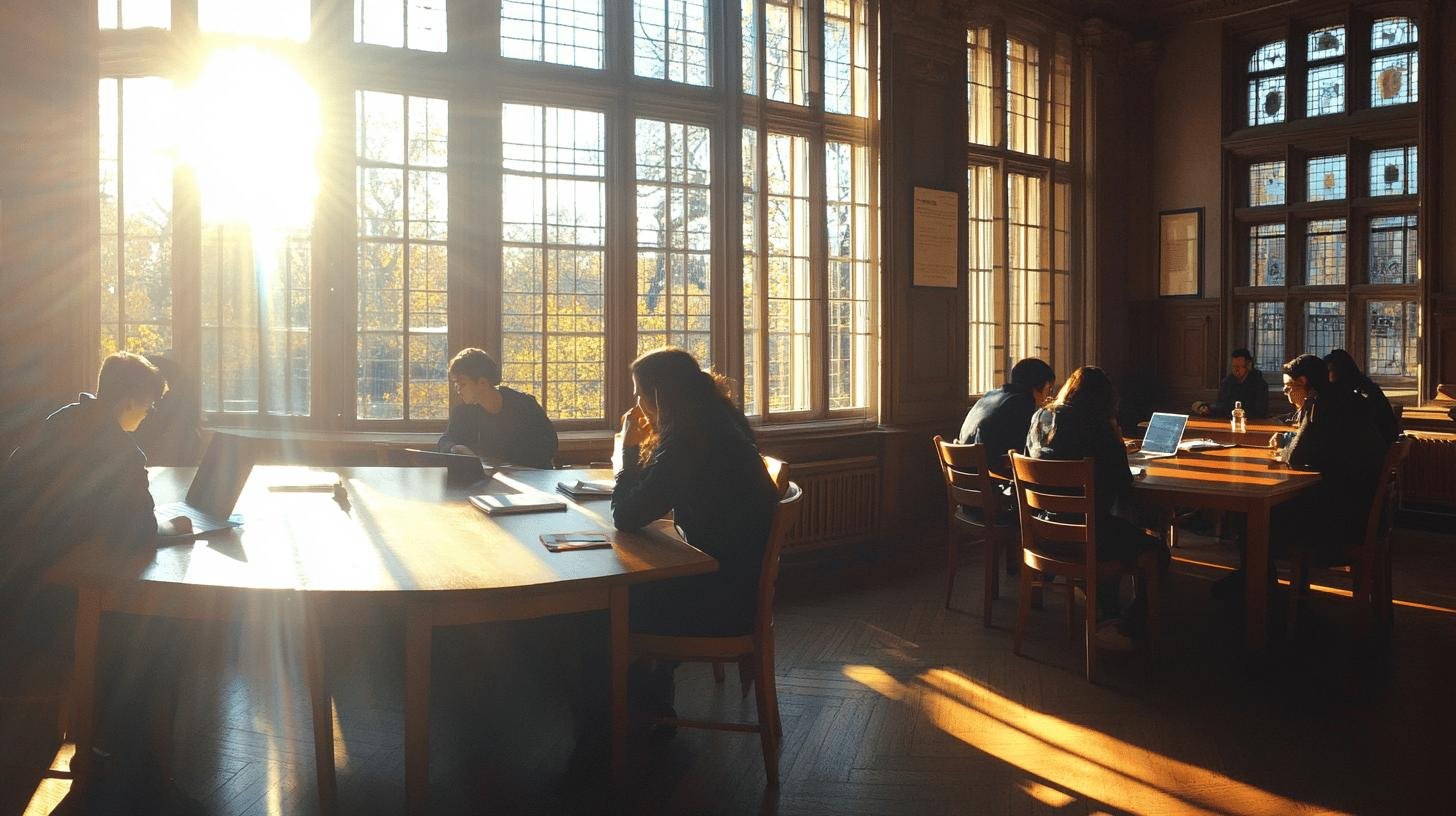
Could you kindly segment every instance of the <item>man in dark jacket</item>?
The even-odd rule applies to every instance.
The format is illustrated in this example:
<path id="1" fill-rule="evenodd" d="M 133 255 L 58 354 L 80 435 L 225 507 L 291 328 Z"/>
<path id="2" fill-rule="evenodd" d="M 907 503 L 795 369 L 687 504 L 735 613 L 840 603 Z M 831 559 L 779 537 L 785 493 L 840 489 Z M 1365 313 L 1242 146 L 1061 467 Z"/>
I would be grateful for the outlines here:
<path id="1" fill-rule="evenodd" d="M 482 349 L 466 347 L 449 362 L 448 375 L 452 386 L 460 398 L 460 403 L 452 408 L 446 431 L 437 444 L 438 451 L 478 456 L 499 464 L 511 464 L 537 468 L 551 468 L 559 440 L 552 423 L 534 397 L 500 385 L 500 365 Z"/>
<path id="2" fill-rule="evenodd" d="M 1051 366 L 1038 358 L 1026 358 L 1015 364 L 1011 371 L 1010 382 L 988 392 L 979 399 L 968 412 L 957 440 L 958 444 L 983 444 L 987 446 L 988 460 L 997 471 L 1010 474 L 1010 467 L 1006 452 L 1011 449 L 1025 454 L 1027 437 L 1033 415 L 1054 393 L 1055 375 Z"/>
<path id="3" fill-rule="evenodd" d="M 1213 404 L 1195 403 L 1193 410 L 1197 415 L 1226 418 L 1230 416 L 1236 402 L 1242 403 L 1247 418 L 1263 418 L 1269 416 L 1269 387 L 1262 373 L 1255 367 L 1251 353 L 1245 347 L 1232 351 L 1230 372 L 1221 382 L 1217 399 Z"/>

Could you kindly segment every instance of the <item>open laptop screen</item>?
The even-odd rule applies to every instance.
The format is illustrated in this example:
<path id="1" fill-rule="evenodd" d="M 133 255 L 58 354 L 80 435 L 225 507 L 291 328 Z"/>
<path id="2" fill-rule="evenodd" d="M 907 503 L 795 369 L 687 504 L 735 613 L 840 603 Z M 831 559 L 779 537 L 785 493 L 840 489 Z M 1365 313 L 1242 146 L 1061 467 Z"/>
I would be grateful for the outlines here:
<path id="1" fill-rule="evenodd" d="M 255 462 L 256 452 L 250 439 L 220 432 L 213 435 L 188 491 L 186 500 L 188 504 L 214 518 L 225 519 L 231 514 Z"/>
<path id="2" fill-rule="evenodd" d="M 1141 448 L 1146 453 L 1175 453 L 1181 440 L 1188 420 L 1188 415 L 1164 413 L 1154 413 L 1149 422 Z"/>

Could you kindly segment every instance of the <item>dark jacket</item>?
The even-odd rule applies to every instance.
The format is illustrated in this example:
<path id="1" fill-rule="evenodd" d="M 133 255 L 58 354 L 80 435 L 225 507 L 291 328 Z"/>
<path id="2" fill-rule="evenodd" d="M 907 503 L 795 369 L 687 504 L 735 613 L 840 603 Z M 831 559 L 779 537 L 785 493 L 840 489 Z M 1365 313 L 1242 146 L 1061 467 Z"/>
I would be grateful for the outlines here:
<path id="1" fill-rule="evenodd" d="M 1289 450 L 1288 461 L 1291 466 L 1320 471 L 1321 481 L 1309 495 L 1307 519 L 1310 531 L 1325 544 L 1342 547 L 1357 543 L 1363 531 L 1387 448 L 1372 419 L 1364 398 L 1352 391 L 1330 388 L 1323 393 L 1311 393 L 1298 414 L 1297 427 Z"/>
<path id="2" fill-rule="evenodd" d="M 97 538 L 123 549 L 133 550 L 153 546 L 157 530 L 153 501 L 149 491 L 146 458 L 130 436 L 90 394 L 81 394 L 77 402 L 59 409 L 45 420 L 37 440 L 15 451 L 0 470 L 0 560 L 0 585 L 11 587 L 38 579 L 39 573 L 79 542 Z"/>
<path id="3" fill-rule="evenodd" d="M 1393 407 L 1379 385 L 1367 377 L 1361 376 L 1352 386 L 1355 393 L 1364 398 L 1372 420 L 1381 436 L 1388 444 L 1393 443 L 1399 434 L 1398 424 Z"/>
<path id="4" fill-rule="evenodd" d="M 989 462 L 1003 472 L 1009 472 L 1008 449 L 1025 454 L 1028 430 L 1037 407 L 1032 390 L 1022 385 L 1009 383 L 986 392 L 972 407 L 966 416 L 957 440 L 958 444 L 985 444 Z"/>
<path id="5" fill-rule="evenodd" d="M 1040 459 L 1074 460 L 1090 457 L 1094 459 L 1093 474 L 1099 520 L 1110 515 L 1118 502 L 1130 494 L 1133 481 L 1124 444 L 1117 430 L 1104 418 L 1088 417 L 1074 406 L 1053 406 L 1038 410 L 1033 418 L 1025 441 L 1028 457 Z"/>
<path id="6" fill-rule="evenodd" d="M 618 473 L 612 500 L 613 521 L 618 530 L 639 530 L 670 511 L 688 543 L 718 560 L 719 568 L 715 573 L 654 583 L 633 589 L 632 629 L 660 634 L 737 635 L 751 631 L 757 604 L 757 582 L 779 496 L 749 432 L 737 425 L 724 405 L 721 418 L 669 430 L 659 441 L 645 466 L 639 464 L 639 448 L 625 447 L 622 472 Z"/>
<path id="7" fill-rule="evenodd" d="M 452 408 L 445 433 L 437 443 L 437 451 L 448 452 L 453 445 L 465 445 L 477 455 L 491 461 L 537 468 L 551 468 L 558 444 L 557 434 L 549 418 L 533 396 L 502 386 L 498 389 L 503 399 L 501 410 L 493 415 L 477 404 L 460 403 Z"/>
<path id="8" fill-rule="evenodd" d="M 1217 399 L 1210 407 L 1210 416 L 1229 418 L 1236 402 L 1241 402 L 1248 418 L 1263 418 L 1269 416 L 1269 389 L 1263 374 L 1256 368 L 1252 368 L 1241 384 L 1233 374 L 1228 374 L 1221 382 Z"/>

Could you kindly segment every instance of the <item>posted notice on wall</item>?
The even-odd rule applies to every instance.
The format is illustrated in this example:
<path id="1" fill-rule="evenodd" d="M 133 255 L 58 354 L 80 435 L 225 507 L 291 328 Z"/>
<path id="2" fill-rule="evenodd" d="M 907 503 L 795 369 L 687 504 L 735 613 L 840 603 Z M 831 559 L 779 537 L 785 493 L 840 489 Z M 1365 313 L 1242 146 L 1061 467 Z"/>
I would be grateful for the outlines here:
<path id="1" fill-rule="evenodd" d="M 913 193 L 914 200 L 913 221 L 913 286 L 956 288 L 958 281 L 957 249 L 958 241 L 958 193 L 915 186 Z"/>

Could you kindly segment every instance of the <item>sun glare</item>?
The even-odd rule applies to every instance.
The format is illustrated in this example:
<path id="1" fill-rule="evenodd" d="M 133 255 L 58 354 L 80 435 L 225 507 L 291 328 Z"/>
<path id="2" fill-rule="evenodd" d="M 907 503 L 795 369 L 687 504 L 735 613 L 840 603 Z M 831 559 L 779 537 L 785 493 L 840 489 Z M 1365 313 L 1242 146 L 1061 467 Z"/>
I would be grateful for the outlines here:
<path id="1" fill-rule="evenodd" d="M 318 98 L 309 83 L 285 60 L 252 48 L 236 48 L 216 52 L 180 101 L 185 125 L 181 159 L 195 171 L 206 223 L 245 223 L 255 228 L 285 228 L 309 225 L 319 187 L 316 157 L 321 128 Z"/>

